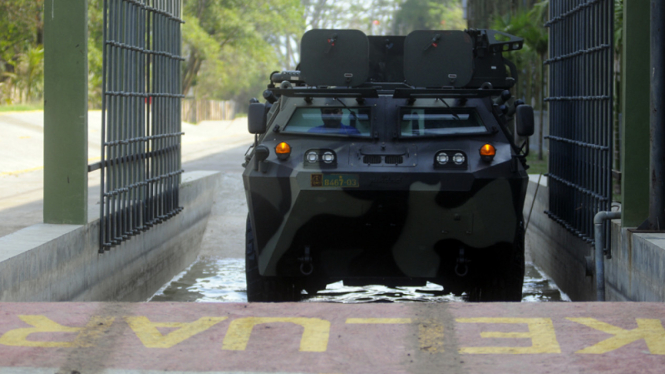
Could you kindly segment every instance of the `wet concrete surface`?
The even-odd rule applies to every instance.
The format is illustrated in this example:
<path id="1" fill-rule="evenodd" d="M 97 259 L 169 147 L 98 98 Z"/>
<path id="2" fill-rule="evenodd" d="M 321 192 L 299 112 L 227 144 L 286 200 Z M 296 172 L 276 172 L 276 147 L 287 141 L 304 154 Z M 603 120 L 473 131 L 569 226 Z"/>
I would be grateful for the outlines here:
<path id="1" fill-rule="evenodd" d="M 186 164 L 188 170 L 214 170 L 222 172 L 222 181 L 201 246 L 201 254 L 198 260 L 185 271 L 178 275 L 153 296 L 149 301 L 218 302 L 246 302 L 246 288 L 244 270 L 245 229 L 247 209 L 241 174 L 243 170 L 241 165 L 249 143 L 240 146 L 227 147 L 220 152 L 213 152 L 212 148 L 200 147 L 212 150 L 203 157 L 191 161 Z M 383 302 L 440 302 L 463 301 L 463 297 L 456 297 L 442 290 L 440 286 L 431 284 L 426 287 L 409 287 L 391 288 L 380 286 L 358 287 L 346 287 L 339 283 L 329 285 L 326 290 L 312 296 L 306 295 L 302 302 L 360 303 Z M 560 292 L 554 283 L 529 262 L 529 254 L 527 249 L 527 263 L 523 293 L 525 302 L 569 301 L 568 297 Z M 223 139 L 214 141 L 224 143 Z"/>
<path id="2" fill-rule="evenodd" d="M 225 259 L 201 258 L 157 292 L 149 301 L 198 302 L 247 302 L 244 266 L 244 259 L 223 258 Z M 314 295 L 303 295 L 303 302 L 358 303 L 389 302 L 463 302 L 465 297 L 452 295 L 436 284 L 429 283 L 424 287 L 398 287 L 394 288 L 376 285 L 361 287 L 344 286 L 341 282 L 328 285 L 326 289 Z M 543 302 L 570 301 L 567 296 L 558 289 L 554 283 L 533 264 L 528 263 L 526 267 L 522 302 Z"/>

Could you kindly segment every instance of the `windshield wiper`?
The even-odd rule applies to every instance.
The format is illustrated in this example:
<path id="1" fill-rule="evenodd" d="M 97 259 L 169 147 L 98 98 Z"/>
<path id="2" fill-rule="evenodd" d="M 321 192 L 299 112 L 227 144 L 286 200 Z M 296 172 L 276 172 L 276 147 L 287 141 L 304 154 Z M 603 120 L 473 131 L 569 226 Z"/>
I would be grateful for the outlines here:
<path id="1" fill-rule="evenodd" d="M 448 109 L 449 109 L 451 113 L 456 119 L 461 121 L 461 118 L 455 113 L 451 107 L 444 99 L 438 98 L 436 99 L 439 100 L 446 105 Z"/>
<path id="2" fill-rule="evenodd" d="M 350 109 L 345 103 L 338 98 L 336 97 L 334 97 L 334 100 L 338 101 L 342 106 L 350 112 L 353 117 L 353 120 L 358 121 L 358 117 L 357 117 L 355 112 Z"/>

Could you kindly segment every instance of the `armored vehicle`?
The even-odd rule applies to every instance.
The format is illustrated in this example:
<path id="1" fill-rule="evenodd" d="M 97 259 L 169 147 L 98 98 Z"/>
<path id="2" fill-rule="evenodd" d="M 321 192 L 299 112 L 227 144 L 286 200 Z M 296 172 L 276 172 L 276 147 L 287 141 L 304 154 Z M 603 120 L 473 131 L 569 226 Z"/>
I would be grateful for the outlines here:
<path id="1" fill-rule="evenodd" d="M 255 135 L 255 143 L 247 152 L 243 179 L 249 210 L 246 235 L 246 272 L 248 301 L 294 301 L 300 299 L 303 289 L 310 295 L 339 280 L 348 285 L 418 286 L 430 281 L 455 294 L 474 300 L 520 301 L 524 272 L 524 227 L 522 211 L 527 183 L 525 138 L 533 133 L 533 109 L 510 95 L 517 78 L 515 65 L 503 57 L 503 53 L 522 49 L 523 39 L 491 30 L 441 31 L 415 31 L 406 36 L 368 36 L 357 30 L 318 30 L 305 32 L 301 45 L 301 61 L 296 71 L 273 72 L 262 102 L 251 100 L 248 113 L 249 132 Z"/>

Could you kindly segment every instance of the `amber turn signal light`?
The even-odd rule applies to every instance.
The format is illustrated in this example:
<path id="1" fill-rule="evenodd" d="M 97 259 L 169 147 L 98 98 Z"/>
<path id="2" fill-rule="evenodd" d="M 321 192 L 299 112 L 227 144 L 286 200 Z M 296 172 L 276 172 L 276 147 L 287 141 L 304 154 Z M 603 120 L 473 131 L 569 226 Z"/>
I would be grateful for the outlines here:
<path id="1" fill-rule="evenodd" d="M 291 150 L 291 149 L 290 145 L 285 142 L 280 142 L 275 148 L 275 152 L 279 160 L 285 160 L 290 156 Z"/>
<path id="2" fill-rule="evenodd" d="M 483 156 L 495 156 L 496 152 L 495 147 L 490 144 L 485 144 L 480 150 L 480 155 Z"/>
<path id="3" fill-rule="evenodd" d="M 485 144 L 480 148 L 479 152 L 482 160 L 486 162 L 491 162 L 493 159 L 496 153 L 496 151 L 495 147 L 490 144 Z"/>

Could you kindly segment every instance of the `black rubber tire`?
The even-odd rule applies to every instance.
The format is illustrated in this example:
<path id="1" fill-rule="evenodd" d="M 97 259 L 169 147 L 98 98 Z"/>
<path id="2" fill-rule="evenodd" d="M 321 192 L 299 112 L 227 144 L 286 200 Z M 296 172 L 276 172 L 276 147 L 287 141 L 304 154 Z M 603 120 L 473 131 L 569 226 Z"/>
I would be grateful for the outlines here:
<path id="1" fill-rule="evenodd" d="M 254 238 L 250 220 L 248 216 L 247 221 L 246 234 L 245 273 L 246 271 L 247 297 L 249 302 L 292 302 L 301 300 L 301 287 L 298 286 L 299 282 L 295 279 L 284 277 L 267 277 L 263 276 L 259 273 L 258 262 L 258 257 L 254 247 Z"/>
<path id="2" fill-rule="evenodd" d="M 512 250 L 507 253 L 503 261 L 498 261 L 491 270 L 487 272 L 487 277 L 479 281 L 475 286 L 471 288 L 468 297 L 468 301 L 485 302 L 503 301 L 506 302 L 520 302 L 522 299 L 522 293 L 525 270 L 525 261 L 524 230 L 520 224 Z"/>

